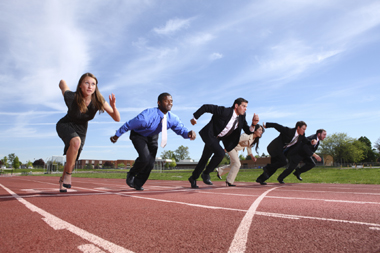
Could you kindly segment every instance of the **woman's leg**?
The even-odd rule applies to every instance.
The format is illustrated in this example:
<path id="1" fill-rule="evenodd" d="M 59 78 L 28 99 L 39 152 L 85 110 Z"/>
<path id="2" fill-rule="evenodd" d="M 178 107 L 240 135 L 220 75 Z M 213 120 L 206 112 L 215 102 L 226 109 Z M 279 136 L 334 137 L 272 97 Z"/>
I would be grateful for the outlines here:
<path id="1" fill-rule="evenodd" d="M 68 185 L 71 187 L 71 174 L 74 168 L 76 159 L 81 145 L 81 140 L 79 137 L 75 137 L 70 140 L 70 144 L 68 149 L 66 153 L 66 163 L 64 167 L 63 176 L 62 174 L 63 184 Z"/>
<path id="2" fill-rule="evenodd" d="M 237 151 L 234 149 L 229 152 L 231 164 L 230 163 L 230 168 L 231 168 L 229 173 L 227 177 L 227 182 L 229 182 L 231 184 L 235 183 L 234 182 L 241 165 L 238 155 L 238 151 Z"/>

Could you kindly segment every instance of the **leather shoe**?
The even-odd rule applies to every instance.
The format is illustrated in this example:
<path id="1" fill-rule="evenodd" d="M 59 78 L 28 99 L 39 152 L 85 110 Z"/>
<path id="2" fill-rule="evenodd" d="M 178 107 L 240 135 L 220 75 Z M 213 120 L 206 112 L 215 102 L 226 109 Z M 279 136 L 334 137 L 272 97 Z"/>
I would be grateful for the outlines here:
<path id="1" fill-rule="evenodd" d="M 135 189 L 138 191 L 143 191 L 145 189 L 142 187 L 137 187 L 136 185 Z"/>
<path id="2" fill-rule="evenodd" d="M 284 179 L 277 178 L 278 182 L 281 184 L 285 184 L 283 180 Z"/>
<path id="3" fill-rule="evenodd" d="M 199 188 L 196 183 L 196 181 L 191 175 L 188 179 L 191 185 L 191 188 Z"/>
<path id="4" fill-rule="evenodd" d="M 301 178 L 299 173 L 295 172 L 293 174 L 295 175 L 298 180 L 302 181 L 302 178 Z"/>
<path id="5" fill-rule="evenodd" d="M 134 188 L 135 188 L 134 185 L 134 176 L 130 176 L 132 175 L 128 172 L 127 174 L 126 183 L 129 187 Z"/>
<path id="6" fill-rule="evenodd" d="M 221 181 L 222 179 L 222 178 L 220 174 L 219 175 L 219 170 L 217 169 L 216 168 L 217 176 Z"/>
<path id="7" fill-rule="evenodd" d="M 227 181 L 226 182 L 226 186 L 231 187 L 235 187 L 237 185 L 232 184 Z"/>
<path id="8" fill-rule="evenodd" d="M 201 177 L 202 177 L 204 183 L 208 185 L 213 185 L 213 184 L 210 180 L 210 176 L 211 175 L 207 174 L 202 173 Z"/>
<path id="9" fill-rule="evenodd" d="M 259 185 L 267 185 L 267 183 L 262 181 L 258 179 L 256 179 L 256 182 L 261 184 Z"/>

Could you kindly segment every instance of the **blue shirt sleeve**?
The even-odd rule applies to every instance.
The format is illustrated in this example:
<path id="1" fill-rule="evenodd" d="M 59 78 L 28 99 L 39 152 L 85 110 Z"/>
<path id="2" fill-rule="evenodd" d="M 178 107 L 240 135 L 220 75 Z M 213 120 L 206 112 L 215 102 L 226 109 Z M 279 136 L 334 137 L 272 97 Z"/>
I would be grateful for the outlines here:
<path id="1" fill-rule="evenodd" d="M 130 130 L 143 129 L 147 127 L 147 119 L 148 109 L 142 112 L 134 118 L 127 122 L 117 130 L 115 135 L 118 137 L 119 137 L 126 132 Z"/>
<path id="2" fill-rule="evenodd" d="M 183 138 L 188 139 L 189 139 L 188 135 L 189 131 L 180 120 L 178 116 L 169 112 L 168 113 L 168 128 L 172 129 L 177 135 L 181 135 Z"/>

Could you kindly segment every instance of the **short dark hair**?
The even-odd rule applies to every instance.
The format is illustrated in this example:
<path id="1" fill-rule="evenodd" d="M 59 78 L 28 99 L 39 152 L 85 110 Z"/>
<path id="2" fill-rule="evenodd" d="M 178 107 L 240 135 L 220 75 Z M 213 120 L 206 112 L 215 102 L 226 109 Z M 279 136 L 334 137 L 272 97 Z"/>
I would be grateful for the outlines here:
<path id="1" fill-rule="evenodd" d="M 296 128 L 300 127 L 301 128 L 304 124 L 307 128 L 307 124 L 303 121 L 298 121 L 296 124 Z"/>
<path id="2" fill-rule="evenodd" d="M 171 96 L 169 93 L 165 92 L 163 93 L 161 93 L 158 97 L 158 102 L 162 102 L 167 96 Z"/>
<path id="3" fill-rule="evenodd" d="M 234 101 L 233 106 L 234 108 L 236 103 L 237 104 L 239 105 L 237 106 L 242 105 L 240 104 L 244 102 L 247 103 L 249 102 L 245 99 L 243 98 L 238 98 Z"/>
<path id="4" fill-rule="evenodd" d="M 321 132 L 326 132 L 326 130 L 322 129 L 318 129 L 316 132 L 316 134 L 323 133 Z"/>

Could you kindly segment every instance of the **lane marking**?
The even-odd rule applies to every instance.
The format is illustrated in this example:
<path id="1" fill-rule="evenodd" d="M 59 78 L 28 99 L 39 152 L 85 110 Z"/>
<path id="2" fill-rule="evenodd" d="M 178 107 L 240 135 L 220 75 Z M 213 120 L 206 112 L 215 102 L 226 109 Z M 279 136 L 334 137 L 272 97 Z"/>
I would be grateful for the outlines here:
<path id="1" fill-rule="evenodd" d="M 220 210 L 226 210 L 243 212 L 247 212 L 247 210 L 214 206 L 209 206 L 198 204 L 193 204 L 189 203 L 169 200 L 158 199 L 147 197 L 133 195 L 129 195 L 135 193 L 144 194 L 144 192 L 130 191 L 132 192 L 107 192 L 99 190 L 88 188 L 76 187 L 76 188 L 85 190 L 90 191 L 94 191 L 97 193 L 91 193 L 81 194 L 77 193 L 69 196 L 99 195 L 103 195 L 112 194 L 127 197 L 131 197 L 148 200 L 162 202 L 178 204 L 209 209 Z M 346 223 L 353 224 L 371 226 L 376 228 L 380 228 L 380 224 L 374 223 L 370 223 L 357 221 L 343 220 L 316 217 L 284 214 L 264 212 L 256 212 L 257 215 L 273 217 L 291 219 L 308 219 L 326 221 Z M 218 193 L 208 192 L 200 190 L 188 189 L 184 188 L 183 190 L 176 189 L 172 191 L 151 191 L 148 193 L 169 192 L 178 192 L 187 191 L 196 193 L 217 194 L 224 194 L 222 193 Z M 226 193 L 229 195 L 233 195 L 253 197 L 257 195 L 233 194 Z M 349 203 L 361 203 L 380 204 L 375 202 L 363 202 L 353 201 Z M 287 197 L 266 196 L 266 198 L 276 198 L 287 199 Z M 34 195 L 28 195 L 27 197 L 44 197 L 46 196 Z M 311 200 L 307 198 L 292 198 L 294 199 L 307 200 Z M 68 194 L 58 194 L 55 196 L 68 196 Z M 312 200 L 325 201 L 327 200 L 321 199 L 311 199 Z M 8 198 L 14 198 L 9 196 L 5 196 Z M 47 183 L 42 181 L 39 183 Z"/>
<path id="2" fill-rule="evenodd" d="M 106 240 L 88 232 L 65 221 L 55 216 L 36 206 L 25 200 L 15 193 L 1 184 L 0 185 L 2 187 L 17 200 L 26 206 L 30 210 L 39 214 L 44 217 L 42 219 L 50 226 L 54 229 L 57 230 L 65 229 L 90 242 L 110 252 L 118 252 L 133 253 L 133 252 L 113 243 Z"/>
<path id="3" fill-rule="evenodd" d="M 85 253 L 106 253 L 94 245 L 92 244 L 83 244 L 85 245 L 81 245 L 77 247 L 80 250 Z"/>
<path id="4" fill-rule="evenodd" d="M 253 203 L 243 218 L 234 236 L 234 238 L 231 244 L 228 252 L 231 253 L 240 253 L 245 252 L 246 248 L 246 244 L 248 239 L 249 228 L 251 227 L 252 220 L 256 211 L 256 210 L 260 203 L 268 193 L 278 188 L 279 187 L 275 187 L 266 191 L 257 198 Z"/>

